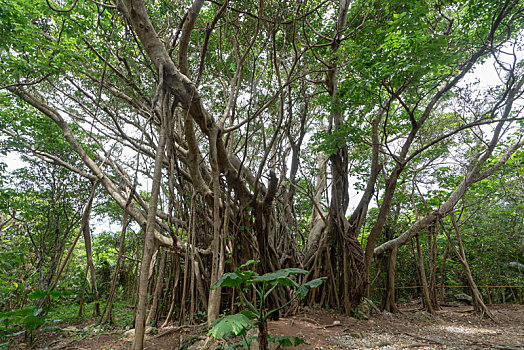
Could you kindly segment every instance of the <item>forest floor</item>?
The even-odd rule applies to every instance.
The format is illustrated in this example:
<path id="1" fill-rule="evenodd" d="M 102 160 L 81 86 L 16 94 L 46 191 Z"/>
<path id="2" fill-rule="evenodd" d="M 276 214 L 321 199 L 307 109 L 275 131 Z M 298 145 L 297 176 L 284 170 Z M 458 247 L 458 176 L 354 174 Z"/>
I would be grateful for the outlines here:
<path id="1" fill-rule="evenodd" d="M 293 316 L 270 322 L 269 327 L 270 334 L 300 336 L 310 344 L 290 347 L 286 349 L 382 349 L 524 349 L 524 305 L 507 304 L 489 306 L 499 323 L 486 318 L 480 318 L 474 313 L 472 306 L 447 306 L 433 315 L 420 311 L 420 304 L 406 304 L 400 306 L 401 313 L 393 315 L 388 313 L 372 314 L 367 320 L 348 317 L 322 310 L 307 309 Z M 37 349 L 98 349 L 102 350 L 119 349 L 127 349 L 131 347 L 131 339 L 124 337 L 124 330 L 107 330 L 92 328 L 86 323 L 74 325 L 78 329 L 91 329 L 77 334 L 60 332 L 41 334 L 33 348 Z M 197 341 L 205 336 L 205 327 L 189 326 L 181 327 L 172 326 L 158 329 L 158 334 L 147 337 L 145 350 L 182 349 L 181 345 Z M 31 348 L 21 339 L 10 346 L 15 349 Z"/>

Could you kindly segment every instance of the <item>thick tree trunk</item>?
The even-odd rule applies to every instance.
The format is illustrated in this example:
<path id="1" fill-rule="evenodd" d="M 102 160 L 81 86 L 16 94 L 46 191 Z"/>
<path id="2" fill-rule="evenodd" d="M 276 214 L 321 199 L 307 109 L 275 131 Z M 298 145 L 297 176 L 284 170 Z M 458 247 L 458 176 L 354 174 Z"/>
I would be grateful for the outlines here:
<path id="1" fill-rule="evenodd" d="M 322 209 L 322 200 L 327 187 L 327 158 L 323 153 L 319 153 L 317 160 L 317 167 L 319 170 L 317 174 L 316 185 L 312 200 L 312 207 L 311 216 L 309 224 L 309 232 L 303 254 L 302 265 L 305 269 L 310 269 L 313 264 L 313 260 L 318 253 L 320 248 L 320 241 L 324 235 L 324 231 L 326 227 L 327 219 L 325 214 Z"/>
<path id="2" fill-rule="evenodd" d="M 348 180 L 348 146 L 344 143 L 329 157 L 331 168 L 332 183 L 331 188 L 331 200 L 328 211 L 327 226 L 327 235 L 337 245 L 330 250 L 330 255 L 334 255 L 336 281 L 323 285 L 323 290 L 340 283 L 336 297 L 341 299 L 343 311 L 347 314 L 359 303 L 363 295 L 365 278 L 362 278 L 363 267 L 363 252 L 357 238 L 359 227 L 353 222 L 349 223 L 346 217 L 346 211 L 349 203 Z M 328 133 L 333 134 L 344 125 L 344 116 L 340 106 L 341 102 L 338 93 L 338 60 L 334 58 L 327 70 L 326 87 L 331 99 L 331 111 L 328 129 Z M 341 0 L 338 8 L 337 19 L 335 23 L 335 32 L 331 48 L 332 54 L 336 56 L 340 46 L 340 39 L 347 25 L 347 18 L 350 2 L 346 0 Z"/>
<path id="3" fill-rule="evenodd" d="M 208 296 L 206 292 L 205 283 L 203 276 L 204 276 L 200 269 L 199 260 L 197 255 L 197 259 L 193 259 L 193 268 L 197 290 L 203 305 L 204 309 L 208 309 L 209 305 L 208 300 Z"/>
<path id="4" fill-rule="evenodd" d="M 350 275 L 354 275 L 350 269 L 350 251 L 345 241 L 350 239 L 349 226 L 345 215 L 349 199 L 348 194 L 347 153 L 347 149 L 343 148 L 330 157 L 331 165 L 331 172 L 333 181 L 331 191 L 331 202 L 328 214 L 328 223 L 327 227 L 329 235 L 334 242 L 336 242 L 339 258 L 339 262 L 341 271 L 340 278 L 342 285 L 340 289 L 344 312 L 349 315 L 355 302 L 351 300 L 350 294 L 352 294 L 350 290 Z"/>

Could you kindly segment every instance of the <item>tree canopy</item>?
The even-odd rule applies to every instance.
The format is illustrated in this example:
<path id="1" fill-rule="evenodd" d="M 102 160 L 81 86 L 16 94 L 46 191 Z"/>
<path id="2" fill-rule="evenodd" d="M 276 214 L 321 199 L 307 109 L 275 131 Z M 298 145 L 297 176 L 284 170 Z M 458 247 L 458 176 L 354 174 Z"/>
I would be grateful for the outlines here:
<path id="1" fill-rule="evenodd" d="M 162 265 L 156 284 L 162 290 L 166 266 L 185 282 L 171 304 L 206 311 L 209 322 L 216 319 L 231 293 L 227 288 L 210 288 L 222 275 L 251 260 L 261 260 L 256 267 L 260 275 L 290 267 L 312 271 L 303 281 L 326 277 L 326 281 L 307 295 L 306 302 L 350 313 L 370 290 L 374 258 L 387 255 L 395 266 L 397 251 L 416 238 L 424 233 L 445 245 L 457 240 L 457 253 L 466 270 L 478 263 L 459 248 L 477 235 L 489 243 L 490 215 L 502 215 L 507 219 L 500 231 L 522 241 L 522 231 L 511 233 L 511 226 L 522 225 L 522 170 L 524 66 L 522 59 L 524 4 L 519 0 L 395 1 L 354 0 L 266 1 L 25 0 L 0 0 L 0 112 L 1 154 L 19 153 L 28 163 L 2 193 L 2 222 L 18 222 L 9 228 L 24 236 L 24 226 L 43 267 L 50 255 L 43 247 L 47 238 L 62 242 L 50 272 L 53 277 L 74 236 L 64 233 L 86 229 L 83 238 L 89 242 L 90 191 L 96 191 L 95 212 L 111 212 L 112 219 L 123 216 L 119 259 L 131 238 L 126 236 L 127 216 L 140 227 L 136 242 L 138 286 L 135 349 L 142 348 L 148 305 L 148 289 L 155 266 Z M 487 87 L 471 80 L 472 72 L 489 63 L 498 75 L 498 83 Z M 277 285 L 266 302 L 275 309 L 285 304 L 290 290 Z M 54 223 L 58 235 L 51 237 L 40 226 Z M 68 221 L 63 223 L 58 212 L 45 220 L 45 211 L 62 210 Z M 86 255 L 95 279 L 90 243 L 86 243 Z M 521 264 L 522 251 L 512 261 Z M 190 290 L 191 305 L 183 304 Z"/>

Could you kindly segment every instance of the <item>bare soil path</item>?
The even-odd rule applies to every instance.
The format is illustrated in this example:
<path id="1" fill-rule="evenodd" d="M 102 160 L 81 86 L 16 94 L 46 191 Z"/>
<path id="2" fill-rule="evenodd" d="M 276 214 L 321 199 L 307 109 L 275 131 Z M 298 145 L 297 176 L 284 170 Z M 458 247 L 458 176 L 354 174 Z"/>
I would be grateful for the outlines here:
<path id="1" fill-rule="evenodd" d="M 402 313 L 394 315 L 386 313 L 371 315 L 366 321 L 321 310 L 304 310 L 299 314 L 271 322 L 269 326 L 270 334 L 300 336 L 310 344 L 286 349 L 315 349 L 319 350 L 354 349 L 507 349 L 524 350 L 524 305 L 493 305 L 489 307 L 497 318 L 498 324 L 486 318 L 480 319 L 473 311 L 471 306 L 447 307 L 433 315 L 420 311 L 419 304 L 401 305 Z M 65 350 L 96 349 L 106 350 L 113 349 L 129 349 L 132 341 L 123 337 L 124 330 L 102 331 L 97 332 L 89 332 L 77 335 L 65 335 L 57 332 L 42 335 L 34 347 L 38 349 L 61 349 Z M 205 327 L 188 326 L 184 327 L 171 326 L 157 330 L 157 334 L 148 337 L 145 348 L 149 350 L 181 349 L 181 345 L 188 344 L 197 340 L 205 334 Z M 13 345 L 12 349 L 29 347 L 21 341 Z"/>

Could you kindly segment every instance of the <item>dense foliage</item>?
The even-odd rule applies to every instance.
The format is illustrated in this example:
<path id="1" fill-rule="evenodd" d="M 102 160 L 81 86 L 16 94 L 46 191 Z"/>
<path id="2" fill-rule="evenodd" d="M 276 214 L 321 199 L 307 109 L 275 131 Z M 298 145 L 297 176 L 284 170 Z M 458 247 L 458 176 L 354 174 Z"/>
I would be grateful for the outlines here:
<path id="1" fill-rule="evenodd" d="M 522 302 L 523 266 L 523 107 L 524 77 L 523 48 L 524 4 L 519 0 L 395 1 L 342 0 L 286 1 L 0 0 L 0 185 L 0 311 L 32 310 L 37 318 L 54 304 L 78 302 L 80 318 L 88 306 L 102 323 L 114 323 L 113 303 L 134 307 L 135 349 L 142 349 L 145 324 L 207 321 L 210 325 L 227 308 L 233 314 L 238 295 L 233 286 L 211 287 L 250 260 L 260 261 L 253 272 L 262 277 L 277 271 L 311 271 L 300 280 L 304 286 L 325 276 L 325 282 L 309 292 L 303 303 L 351 313 L 366 294 L 394 313 L 397 301 L 420 297 L 429 312 L 459 291 L 471 293 L 476 310 L 489 313 L 483 302 Z M 263 300 L 269 311 L 286 306 L 298 284 L 276 283 Z M 23 162 L 18 169 L 7 168 L 17 159 Z M 17 331 L 8 324 L 0 336 Z M 31 300 L 36 290 L 44 296 Z"/>

